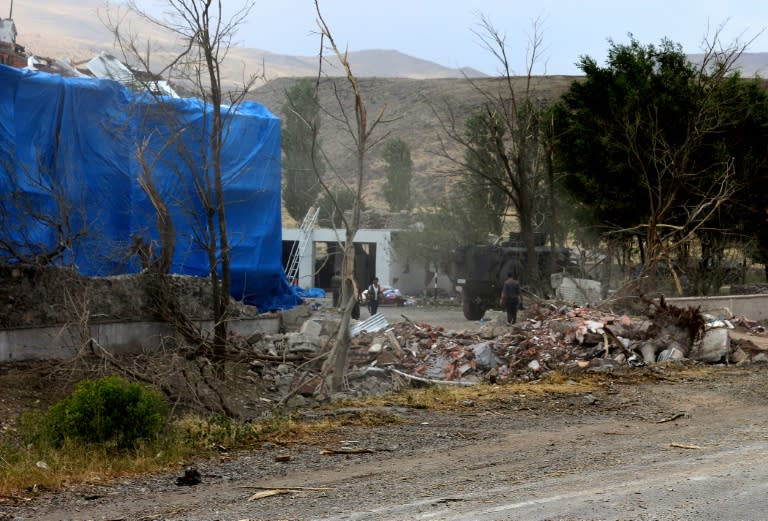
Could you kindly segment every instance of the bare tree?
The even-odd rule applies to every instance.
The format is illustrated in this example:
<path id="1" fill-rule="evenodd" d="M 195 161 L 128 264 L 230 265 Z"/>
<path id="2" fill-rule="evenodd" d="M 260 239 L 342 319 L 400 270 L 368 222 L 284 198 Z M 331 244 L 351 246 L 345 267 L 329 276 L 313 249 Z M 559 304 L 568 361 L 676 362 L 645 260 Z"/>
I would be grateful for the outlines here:
<path id="1" fill-rule="evenodd" d="M 335 80 L 331 80 L 331 87 L 334 91 L 337 107 L 336 111 L 325 110 L 327 114 L 341 125 L 351 141 L 354 154 L 354 178 L 351 183 L 339 178 L 343 186 L 355 194 L 351 213 L 346 213 L 336 200 L 334 189 L 328 179 L 318 176 L 319 181 L 327 196 L 332 200 L 338 214 L 341 218 L 345 232 L 343 243 L 344 261 L 342 293 L 341 299 L 343 310 L 343 314 L 337 340 L 324 369 L 325 374 L 332 371 L 331 388 L 335 391 L 341 390 L 346 369 L 350 342 L 349 324 L 353 308 L 359 296 L 355 276 L 355 251 L 354 238 L 360 226 L 360 213 L 366 179 L 367 164 L 366 157 L 370 150 L 386 138 L 386 134 L 374 138 L 374 132 L 380 124 L 384 122 L 384 106 L 371 121 L 368 117 L 367 108 L 360 85 L 351 68 L 346 51 L 342 52 L 337 44 L 329 27 L 322 15 L 318 0 L 314 0 L 321 40 L 318 76 L 316 86 L 319 86 L 325 60 L 324 53 L 326 46 L 339 61 L 344 71 L 346 85 L 351 91 L 352 100 L 348 101 L 341 87 Z M 333 162 L 325 156 L 327 162 L 332 166 Z M 320 172 L 320 168 L 315 168 L 315 173 Z"/>
<path id="2" fill-rule="evenodd" d="M 533 70 L 539 59 L 542 43 L 540 20 L 535 21 L 527 59 L 527 68 L 523 76 L 515 76 L 509 59 L 505 38 L 483 15 L 477 34 L 486 50 L 496 58 L 501 68 L 501 75 L 496 88 L 490 88 L 479 82 L 467 78 L 484 100 L 481 110 L 489 124 L 489 138 L 478 148 L 478 143 L 469 138 L 451 112 L 446 116 L 437 114 L 449 142 L 465 153 L 461 155 L 456 153 L 457 148 L 442 140 L 439 154 L 457 166 L 455 174 L 475 176 L 492 188 L 506 194 L 516 215 L 526 252 L 526 274 L 534 283 L 538 282 L 538 264 L 535 246 L 536 216 L 536 197 L 547 163 L 546 127 L 545 114 L 541 100 L 537 99 Z M 501 170 L 481 168 L 486 163 L 479 159 L 490 154 Z"/>
<path id="3" fill-rule="evenodd" d="M 223 355 L 227 338 L 227 321 L 231 282 L 230 240 L 226 221 L 222 164 L 222 151 L 227 132 L 226 118 L 235 112 L 258 78 L 254 75 L 244 78 L 243 85 L 236 89 L 225 90 L 222 84 L 221 67 L 236 34 L 256 3 L 252 0 L 245 1 L 226 19 L 221 0 L 165 0 L 166 11 L 163 19 L 150 15 L 133 0 L 128 0 L 127 5 L 129 12 L 152 25 L 175 35 L 182 44 L 178 53 L 156 74 L 174 81 L 190 91 L 203 102 L 204 121 L 200 135 L 195 140 L 198 150 L 183 150 L 190 145 L 190 139 L 180 139 L 189 129 L 175 127 L 170 137 L 182 161 L 178 168 L 178 176 L 191 178 L 194 194 L 203 211 L 194 215 L 196 239 L 207 253 L 212 294 L 211 311 L 215 323 L 213 349 L 215 354 Z M 134 67 L 151 72 L 150 43 L 144 51 L 136 35 L 131 33 L 118 11 L 108 11 L 106 21 L 125 57 Z M 140 160 L 143 168 L 142 185 L 158 212 L 159 220 L 167 232 L 173 229 L 151 180 L 152 175 L 146 160 Z M 163 233 L 164 251 L 172 250 L 169 233 Z M 162 108 L 163 98 L 157 89 L 148 88 L 156 95 L 157 107 Z M 189 204 L 190 210 L 195 209 L 196 204 Z M 151 76 L 147 83 L 155 82 Z M 170 116 L 167 124 L 173 125 Z"/>
<path id="4" fill-rule="evenodd" d="M 83 194 L 68 193 L 60 176 L 53 175 L 39 150 L 35 164 L 26 164 L 22 161 L 14 161 L 14 155 L 11 150 L 0 162 L 0 231 L 0 264 L 11 265 L 15 267 L 37 269 L 48 267 L 60 261 L 79 240 L 89 235 L 94 236 L 98 231 L 90 228 Z"/>

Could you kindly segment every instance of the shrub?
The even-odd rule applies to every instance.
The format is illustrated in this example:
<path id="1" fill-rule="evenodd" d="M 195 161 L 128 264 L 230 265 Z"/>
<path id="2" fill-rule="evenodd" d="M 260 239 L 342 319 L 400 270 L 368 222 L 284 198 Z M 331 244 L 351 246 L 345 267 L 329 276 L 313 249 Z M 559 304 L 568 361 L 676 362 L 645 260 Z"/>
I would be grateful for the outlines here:
<path id="1" fill-rule="evenodd" d="M 114 443 L 120 448 L 134 447 L 139 440 L 155 438 L 167 423 L 168 406 L 159 392 L 116 376 L 110 376 L 95 381 L 87 380 L 80 382 L 70 396 L 53 405 L 42 418 L 40 436 L 58 448 L 68 439 L 90 443 Z"/>

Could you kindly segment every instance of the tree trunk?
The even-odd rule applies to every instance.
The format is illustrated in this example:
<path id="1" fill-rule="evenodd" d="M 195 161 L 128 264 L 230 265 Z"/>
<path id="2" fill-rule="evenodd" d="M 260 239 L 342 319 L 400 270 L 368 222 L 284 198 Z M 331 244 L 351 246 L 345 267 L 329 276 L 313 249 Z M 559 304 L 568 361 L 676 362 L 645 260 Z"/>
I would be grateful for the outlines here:
<path id="1" fill-rule="evenodd" d="M 336 345 L 333 352 L 333 371 L 331 381 L 331 390 L 334 392 L 340 392 L 344 390 L 344 377 L 346 373 L 349 349 L 351 344 L 350 327 L 350 323 L 352 310 L 356 304 L 357 296 L 352 293 L 347 300 L 339 327 Z"/>

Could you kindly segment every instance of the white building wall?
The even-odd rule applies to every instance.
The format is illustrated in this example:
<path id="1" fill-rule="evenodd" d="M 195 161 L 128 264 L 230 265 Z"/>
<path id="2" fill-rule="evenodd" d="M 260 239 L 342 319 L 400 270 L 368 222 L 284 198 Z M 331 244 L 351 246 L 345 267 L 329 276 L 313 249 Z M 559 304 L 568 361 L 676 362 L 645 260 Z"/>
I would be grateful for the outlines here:
<path id="1" fill-rule="evenodd" d="M 300 257 L 299 266 L 299 277 L 298 285 L 302 288 L 306 289 L 314 287 L 314 262 L 316 251 L 315 243 L 312 242 L 308 244 L 304 254 Z"/>
<path id="2" fill-rule="evenodd" d="M 355 234 L 355 243 L 376 243 L 376 271 L 382 285 L 388 287 L 393 287 L 392 274 L 391 241 L 391 230 L 384 230 L 362 229 Z M 337 243 L 345 237 L 345 231 L 326 228 L 315 228 L 312 232 L 309 243 L 300 258 L 299 267 L 299 286 L 306 290 L 314 286 L 314 262 L 316 251 L 315 242 Z M 282 229 L 282 241 L 299 241 L 299 229 Z"/>
<path id="3" fill-rule="evenodd" d="M 399 289 L 404 295 L 419 296 L 425 295 L 430 296 L 434 294 L 434 277 L 427 278 L 427 268 L 421 263 L 412 262 L 406 267 L 405 263 L 394 256 L 391 242 L 392 230 L 376 229 L 360 229 L 355 236 L 355 243 L 376 243 L 376 273 L 383 287 Z M 345 231 L 327 228 L 317 228 L 312 231 L 311 240 L 300 259 L 299 268 L 299 286 L 305 290 L 314 287 L 314 265 L 317 242 L 334 243 L 343 242 Z M 437 287 L 450 294 L 455 293 L 455 287 L 452 281 L 443 273 L 439 273 L 437 279 Z M 299 229 L 282 229 L 282 240 L 287 241 L 299 241 Z M 370 281 L 360 281 L 366 284 Z"/>

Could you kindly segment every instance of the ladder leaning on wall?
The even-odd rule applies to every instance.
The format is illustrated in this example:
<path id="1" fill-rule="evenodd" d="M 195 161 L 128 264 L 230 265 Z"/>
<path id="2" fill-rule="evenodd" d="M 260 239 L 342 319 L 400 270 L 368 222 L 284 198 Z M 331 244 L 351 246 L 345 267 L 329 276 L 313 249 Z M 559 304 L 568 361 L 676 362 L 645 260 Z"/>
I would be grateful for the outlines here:
<path id="1" fill-rule="evenodd" d="M 294 284 L 298 277 L 300 260 L 303 255 L 310 240 L 312 230 L 317 220 L 319 212 L 319 207 L 310 207 L 301 224 L 299 230 L 299 235 L 298 240 L 293 243 L 285 270 L 286 276 L 290 284 Z"/>

